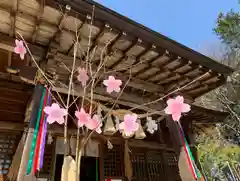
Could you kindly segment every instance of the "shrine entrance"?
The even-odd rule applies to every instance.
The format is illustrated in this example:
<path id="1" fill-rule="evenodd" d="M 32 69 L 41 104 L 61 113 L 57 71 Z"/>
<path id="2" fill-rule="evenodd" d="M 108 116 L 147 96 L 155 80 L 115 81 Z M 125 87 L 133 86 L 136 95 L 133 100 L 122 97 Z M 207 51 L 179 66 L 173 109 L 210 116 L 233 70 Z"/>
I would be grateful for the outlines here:
<path id="1" fill-rule="evenodd" d="M 82 156 L 81 159 L 80 177 L 80 181 L 86 181 L 84 180 L 91 181 L 97 181 L 99 177 L 99 158 L 95 157 Z M 57 155 L 56 156 L 55 172 L 55 176 L 54 181 L 61 181 L 62 168 L 64 155 L 60 154 L 59 154 Z M 75 156 L 72 157 L 75 159 Z"/>

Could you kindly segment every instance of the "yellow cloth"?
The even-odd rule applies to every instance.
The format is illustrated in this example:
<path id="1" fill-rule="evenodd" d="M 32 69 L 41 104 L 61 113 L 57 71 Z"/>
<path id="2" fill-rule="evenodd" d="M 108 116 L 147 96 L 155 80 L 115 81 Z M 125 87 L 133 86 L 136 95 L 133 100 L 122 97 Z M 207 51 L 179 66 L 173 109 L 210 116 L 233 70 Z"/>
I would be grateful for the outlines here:
<path id="1" fill-rule="evenodd" d="M 75 181 L 76 179 L 76 163 L 74 159 L 70 156 L 68 156 L 64 158 L 63 167 L 62 165 L 62 170 L 61 181 Z"/>

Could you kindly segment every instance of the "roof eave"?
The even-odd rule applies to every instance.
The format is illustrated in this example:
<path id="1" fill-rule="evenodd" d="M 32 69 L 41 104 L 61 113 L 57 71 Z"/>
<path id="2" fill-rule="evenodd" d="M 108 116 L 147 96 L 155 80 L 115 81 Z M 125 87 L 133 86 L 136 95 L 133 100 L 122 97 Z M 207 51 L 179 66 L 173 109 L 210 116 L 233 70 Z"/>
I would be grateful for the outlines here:
<path id="1" fill-rule="evenodd" d="M 103 6 L 91 0 L 85 1 L 87 0 L 71 0 L 70 2 L 67 0 L 47 0 L 47 5 L 53 5 L 54 3 L 58 3 L 62 5 L 70 5 L 75 11 L 79 12 L 83 12 L 87 14 L 92 14 L 93 5 L 95 6 L 95 10 L 94 14 L 97 19 L 100 19 L 110 24 L 116 28 L 125 32 L 132 34 L 134 33 L 135 36 L 142 39 L 142 40 L 155 45 L 169 50 L 173 53 L 177 55 L 208 68 L 215 72 L 220 73 L 226 76 L 230 75 L 234 70 L 229 67 L 222 64 L 187 47 L 177 42 L 146 27 L 129 19 L 129 18 L 123 16 L 110 9 Z"/>

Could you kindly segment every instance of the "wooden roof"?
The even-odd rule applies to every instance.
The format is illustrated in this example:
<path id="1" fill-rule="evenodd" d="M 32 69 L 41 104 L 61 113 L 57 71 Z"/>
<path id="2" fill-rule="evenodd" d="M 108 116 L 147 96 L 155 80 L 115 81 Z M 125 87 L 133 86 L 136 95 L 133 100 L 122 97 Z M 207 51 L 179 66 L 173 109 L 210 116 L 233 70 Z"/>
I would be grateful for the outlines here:
<path id="1" fill-rule="evenodd" d="M 47 72 L 56 74 L 53 78 L 57 87 L 60 92 L 67 92 L 67 85 L 69 78 L 69 72 L 73 59 L 73 47 L 76 37 L 76 29 L 79 34 L 79 46 L 76 65 L 82 66 L 87 56 L 88 44 L 90 45 L 89 50 L 89 55 L 93 68 L 96 68 L 102 57 L 106 62 L 105 69 L 100 71 L 101 80 L 110 74 L 114 74 L 119 78 L 126 82 L 131 74 L 131 78 L 124 92 L 119 99 L 118 103 L 123 105 L 133 107 L 151 101 L 155 100 L 164 95 L 185 85 L 187 85 L 177 94 L 181 94 L 191 101 L 209 91 L 223 84 L 227 75 L 231 73 L 232 69 L 221 64 L 145 27 L 122 16 L 92 1 L 74 0 L 68 1 L 62 0 L 0 0 L 0 49 L 4 49 L 5 53 L 7 57 L 4 65 L 16 65 L 19 61 L 18 55 L 12 54 L 15 37 L 18 37 L 17 32 L 21 34 L 29 44 L 32 53 L 36 59 Z M 101 84 L 98 84 L 94 90 L 94 97 L 102 101 L 113 101 L 117 95 L 112 95 L 106 94 Z M 146 110 L 162 110 L 163 104 L 159 103 L 140 108 Z M 75 83 L 75 89 L 78 94 L 82 89 L 79 84 Z M 25 65 L 33 65 L 28 56 L 24 61 Z M 190 84 L 189 83 L 197 79 L 194 83 Z M 91 28 L 91 36 L 89 40 L 90 30 Z M 63 66 L 63 61 L 67 67 Z M 94 13 L 93 19 L 91 14 Z"/>

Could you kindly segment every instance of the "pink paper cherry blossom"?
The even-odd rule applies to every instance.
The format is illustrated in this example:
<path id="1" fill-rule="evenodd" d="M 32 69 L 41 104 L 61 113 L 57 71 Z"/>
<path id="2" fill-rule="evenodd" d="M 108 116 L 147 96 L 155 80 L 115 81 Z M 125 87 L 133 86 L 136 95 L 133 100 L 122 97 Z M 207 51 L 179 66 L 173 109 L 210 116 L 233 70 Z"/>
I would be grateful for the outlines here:
<path id="1" fill-rule="evenodd" d="M 129 115 L 131 114 L 128 114 L 124 115 L 124 121 L 119 124 L 119 129 L 123 131 L 124 131 L 125 135 L 128 136 L 129 136 L 138 130 L 138 126 L 139 126 L 137 122 L 136 123 L 137 119 L 137 115 L 135 114 Z"/>
<path id="2" fill-rule="evenodd" d="M 85 112 L 84 108 L 81 108 L 80 111 L 75 111 L 75 116 L 77 117 L 78 121 L 78 127 L 82 127 L 83 126 L 88 124 L 86 123 L 88 123 L 90 119 L 90 115 L 89 114 Z"/>
<path id="3" fill-rule="evenodd" d="M 182 96 L 178 96 L 174 99 L 169 99 L 167 102 L 167 107 L 165 108 L 165 112 L 166 114 L 170 114 L 172 115 L 172 119 L 175 121 L 179 121 L 181 117 L 181 114 L 184 113 L 189 112 L 190 110 L 190 105 L 189 105 L 185 103 L 184 102 L 184 98 Z"/>
<path id="4" fill-rule="evenodd" d="M 87 81 L 89 80 L 89 76 L 87 74 L 87 70 L 86 72 L 85 68 L 79 68 L 78 71 L 78 76 L 77 77 L 78 81 L 80 81 L 83 87 L 86 86 Z"/>
<path id="5" fill-rule="evenodd" d="M 62 108 L 60 108 L 60 107 L 57 103 L 53 103 L 51 106 L 47 106 L 44 108 L 44 112 L 48 115 L 47 120 L 48 123 L 51 124 L 55 122 L 60 123 L 58 124 L 63 124 L 64 122 L 64 116 L 66 116 L 68 114 L 66 109 Z"/>
<path id="6" fill-rule="evenodd" d="M 109 76 L 108 79 L 103 81 L 103 84 L 107 87 L 107 91 L 108 93 L 112 93 L 113 91 L 118 92 L 120 91 L 120 86 L 122 85 L 122 81 L 119 79 L 115 79 L 115 77 L 113 76 Z"/>
<path id="7" fill-rule="evenodd" d="M 16 38 L 15 42 L 16 46 L 15 45 L 14 51 L 16 54 L 20 54 L 20 58 L 23 60 L 26 53 L 27 53 L 26 49 L 22 40 L 17 40 Z"/>
<path id="8" fill-rule="evenodd" d="M 90 119 L 86 125 L 87 128 L 91 130 L 92 130 L 96 129 L 94 130 L 99 134 L 103 133 L 102 132 L 101 127 L 102 127 L 102 123 L 99 116 L 95 114 L 92 119 Z"/>

